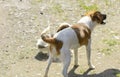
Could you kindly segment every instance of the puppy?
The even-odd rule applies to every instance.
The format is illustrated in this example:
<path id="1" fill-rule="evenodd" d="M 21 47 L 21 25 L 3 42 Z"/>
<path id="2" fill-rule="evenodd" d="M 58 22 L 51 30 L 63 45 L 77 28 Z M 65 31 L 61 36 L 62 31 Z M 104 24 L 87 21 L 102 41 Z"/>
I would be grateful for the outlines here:
<path id="1" fill-rule="evenodd" d="M 77 49 L 82 46 L 84 45 L 86 46 L 87 56 L 89 68 L 93 69 L 96 68 L 92 65 L 91 60 L 91 33 L 96 25 L 101 24 L 105 24 L 104 20 L 105 20 L 107 16 L 105 15 L 107 14 L 102 14 L 101 12 L 97 11 L 93 11 L 88 13 L 79 20 L 78 23 L 74 24 L 69 27 L 65 28 L 61 30 L 56 33 L 55 34 L 53 37 L 46 37 L 45 34 L 46 32 L 44 31 L 41 35 L 42 40 L 49 44 L 50 44 L 50 51 L 48 63 L 45 73 L 45 77 L 47 77 L 49 68 L 53 60 L 53 57 L 59 57 L 63 64 L 63 68 L 62 73 L 64 77 L 68 77 L 67 71 L 70 64 L 71 59 L 70 54 L 70 50 L 71 48 L 74 49 L 75 61 L 74 59 L 75 65 L 78 65 L 78 54 Z"/>

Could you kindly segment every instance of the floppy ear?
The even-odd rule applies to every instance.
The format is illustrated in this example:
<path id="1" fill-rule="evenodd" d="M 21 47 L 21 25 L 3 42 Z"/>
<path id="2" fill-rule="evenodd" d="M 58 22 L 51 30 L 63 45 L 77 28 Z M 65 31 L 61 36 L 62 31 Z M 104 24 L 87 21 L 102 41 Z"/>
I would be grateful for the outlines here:
<path id="1" fill-rule="evenodd" d="M 90 14 L 90 16 L 92 20 L 92 21 L 96 21 L 97 19 L 97 15 L 95 13 L 91 13 L 93 14 Z"/>
<path id="2" fill-rule="evenodd" d="M 102 19 L 101 17 L 101 13 L 98 11 L 95 12 L 95 13 L 91 15 L 91 17 L 93 21 L 98 21 L 96 22 L 101 23 Z"/>
<path id="3" fill-rule="evenodd" d="M 85 16 L 90 16 L 93 21 L 94 21 L 94 15 L 96 11 L 90 11 L 86 13 Z"/>

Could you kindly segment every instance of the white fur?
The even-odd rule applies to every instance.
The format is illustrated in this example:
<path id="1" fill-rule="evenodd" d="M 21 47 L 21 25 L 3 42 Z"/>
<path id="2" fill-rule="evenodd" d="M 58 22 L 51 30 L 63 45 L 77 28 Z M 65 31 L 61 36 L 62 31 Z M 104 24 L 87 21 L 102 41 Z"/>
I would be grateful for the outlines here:
<path id="1" fill-rule="evenodd" d="M 44 42 L 41 38 L 37 40 L 36 46 L 41 46 L 46 48 L 47 46 L 48 48 L 48 44 L 45 42 Z"/>
<path id="2" fill-rule="evenodd" d="M 63 26 L 64 25 L 72 26 L 68 23 L 64 22 L 65 23 L 61 23 L 59 27 Z"/>
<path id="3" fill-rule="evenodd" d="M 82 23 L 86 24 L 87 28 L 88 26 L 91 31 L 92 31 L 97 24 L 97 22 L 92 22 L 91 18 L 88 16 L 86 16 L 84 17 L 78 21 L 78 23 Z"/>
<path id="4" fill-rule="evenodd" d="M 70 48 L 77 44 L 78 43 L 78 39 L 75 32 L 74 31 L 71 27 L 67 28 L 66 28 L 59 32 L 54 35 L 54 39 L 55 38 L 62 41 L 63 42 L 64 42 L 66 48 Z M 69 38 L 68 39 L 68 37 L 69 37 Z M 71 40 L 72 40 L 72 41 L 71 42 Z"/>
<path id="5" fill-rule="evenodd" d="M 77 52 L 80 45 L 79 45 L 77 36 L 76 34 L 70 26 L 69 28 L 67 28 L 59 32 L 54 35 L 55 38 L 62 41 L 63 43 L 63 45 L 60 51 L 60 55 L 59 55 L 61 60 L 63 63 L 63 70 L 62 72 L 64 77 L 68 77 L 67 71 L 70 64 L 71 59 L 70 56 L 70 49 L 73 48 L 74 48 L 75 61 L 74 61 L 76 66 L 77 64 L 78 66 L 78 52 Z M 86 25 L 92 32 L 93 28 L 98 24 L 95 22 L 93 22 L 89 16 L 86 16 L 82 18 L 78 21 L 78 23 L 82 23 L 86 24 Z M 96 68 L 92 65 L 91 60 L 91 56 L 90 58 L 91 54 L 91 39 L 89 39 L 88 45 L 86 45 L 87 56 L 88 62 L 89 67 L 93 69 L 94 68 Z M 46 77 L 47 77 L 48 71 L 50 66 L 52 62 L 53 56 L 54 56 L 51 52 L 50 55 L 48 62 L 48 65 L 46 69 L 45 76 Z M 53 49 L 54 51 L 56 50 L 54 49 Z"/>

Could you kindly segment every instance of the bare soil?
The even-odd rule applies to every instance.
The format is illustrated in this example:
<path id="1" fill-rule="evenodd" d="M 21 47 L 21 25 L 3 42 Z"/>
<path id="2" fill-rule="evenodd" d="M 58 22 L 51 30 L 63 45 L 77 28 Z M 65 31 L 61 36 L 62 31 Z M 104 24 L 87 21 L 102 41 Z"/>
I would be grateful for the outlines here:
<path id="1" fill-rule="evenodd" d="M 56 30 L 59 24 L 63 22 L 67 22 L 71 24 L 73 24 L 77 22 L 86 11 L 87 9 L 84 7 L 80 6 L 80 1 L 78 0 L 0 0 L 0 77 L 42 77 L 44 76 L 44 72 L 47 64 L 48 54 L 47 56 L 48 49 L 44 49 L 39 51 L 36 46 L 37 39 L 41 38 L 40 37 L 40 32 L 44 30 L 47 26 L 49 23 L 51 26 L 51 33 L 55 33 Z M 71 63 L 68 71 L 69 75 L 69 77 L 120 77 L 120 6 L 120 1 L 118 0 L 84 0 L 83 2 L 88 6 L 95 4 L 98 6 L 98 10 L 99 10 L 103 13 L 107 13 L 107 21 L 106 25 L 100 25 L 96 27 L 92 34 L 92 60 L 93 64 L 97 67 L 93 70 L 89 70 L 88 68 L 86 56 L 86 52 L 84 47 L 79 48 L 79 66 L 76 68 L 72 67 L 74 66 L 73 60 L 74 62 L 73 54 L 71 54 Z M 62 69 L 62 65 L 63 64 L 54 62 L 51 66 L 50 69 L 49 73 L 49 77 L 62 77 L 61 71 Z"/>

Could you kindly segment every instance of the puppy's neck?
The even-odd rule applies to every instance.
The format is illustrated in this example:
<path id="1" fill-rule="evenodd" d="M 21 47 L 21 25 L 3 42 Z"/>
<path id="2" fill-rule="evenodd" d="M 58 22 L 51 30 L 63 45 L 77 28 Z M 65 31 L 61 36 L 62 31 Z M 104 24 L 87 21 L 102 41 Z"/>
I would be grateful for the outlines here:
<path id="1" fill-rule="evenodd" d="M 81 18 L 78 22 L 79 23 L 84 23 L 92 32 L 94 28 L 97 24 L 97 22 L 93 22 L 89 16 L 85 16 Z"/>

